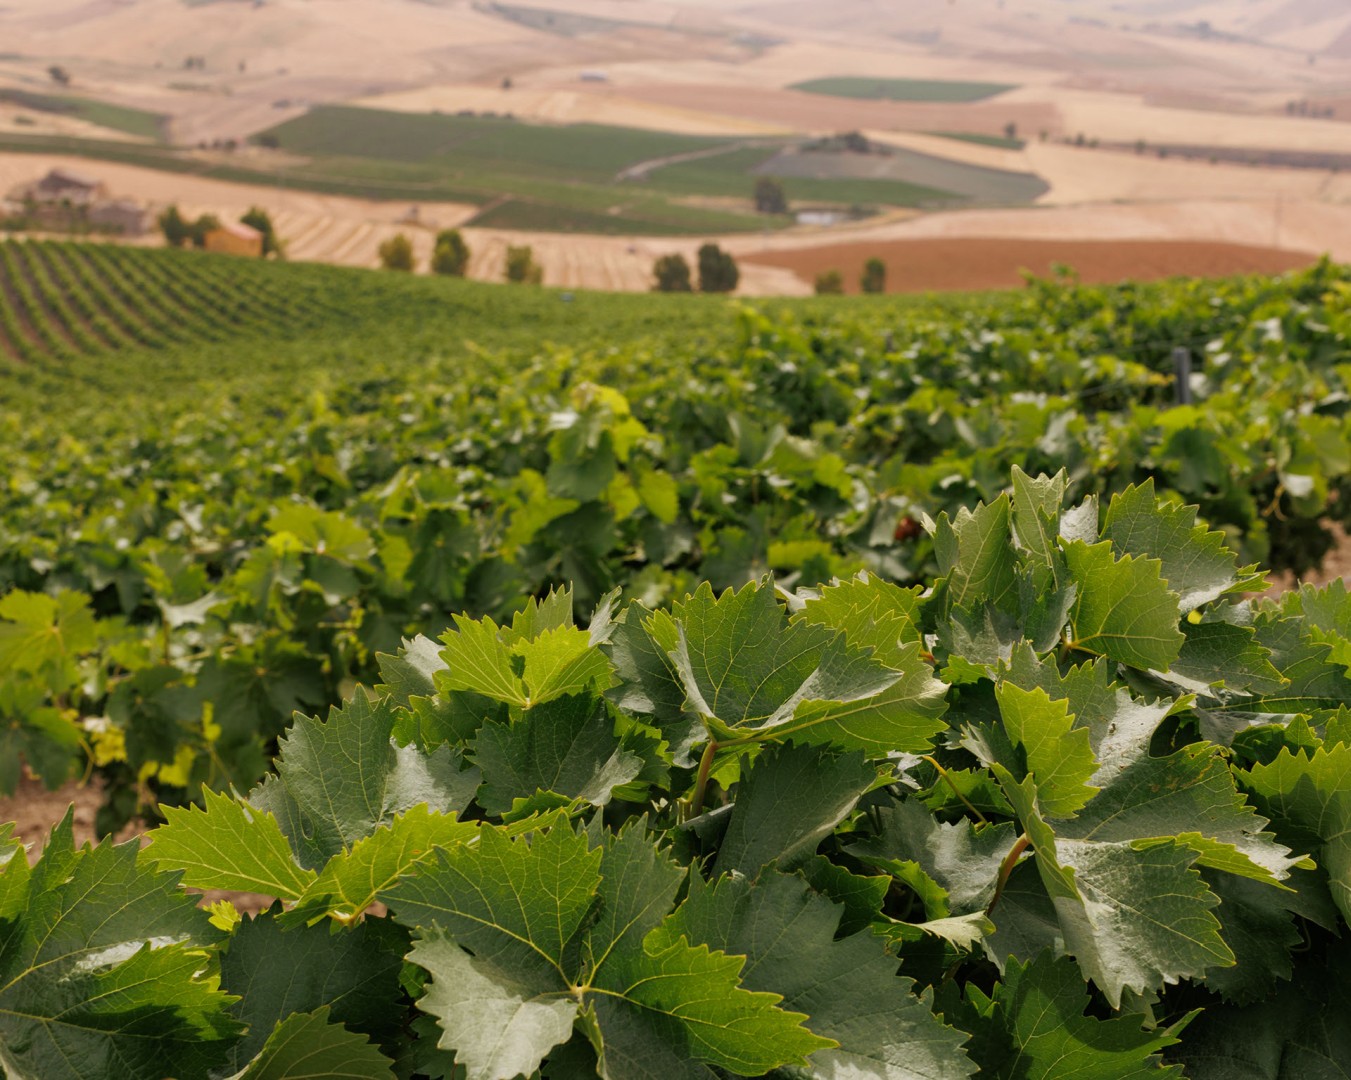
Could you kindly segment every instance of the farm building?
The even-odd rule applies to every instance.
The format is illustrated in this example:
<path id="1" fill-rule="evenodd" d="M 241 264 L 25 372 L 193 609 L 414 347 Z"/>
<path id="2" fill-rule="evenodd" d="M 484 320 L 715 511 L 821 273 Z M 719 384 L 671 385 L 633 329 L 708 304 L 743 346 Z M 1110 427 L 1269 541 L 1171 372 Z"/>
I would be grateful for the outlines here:
<path id="1" fill-rule="evenodd" d="M 89 211 L 89 221 L 94 227 L 128 236 L 142 236 L 152 228 L 154 220 L 152 213 L 148 208 L 130 199 L 118 199 L 95 204 Z"/>
<path id="2" fill-rule="evenodd" d="M 263 255 L 264 237 L 260 231 L 242 223 L 225 223 L 207 233 L 204 239 L 205 250 L 212 252 L 258 257 Z"/>
<path id="3" fill-rule="evenodd" d="M 65 203 L 78 206 L 88 206 L 107 196 L 107 186 L 97 179 L 63 167 L 54 167 L 45 176 L 28 187 L 24 193 L 25 198 L 40 203 Z"/>

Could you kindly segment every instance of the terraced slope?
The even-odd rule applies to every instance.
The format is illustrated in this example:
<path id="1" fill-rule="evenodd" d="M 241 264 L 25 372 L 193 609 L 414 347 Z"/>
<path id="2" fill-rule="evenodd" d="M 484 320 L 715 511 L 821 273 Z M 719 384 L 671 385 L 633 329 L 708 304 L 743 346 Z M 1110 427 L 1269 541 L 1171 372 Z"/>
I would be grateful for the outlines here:
<path id="1" fill-rule="evenodd" d="M 195 252 L 169 251 L 66 241 L 0 241 L 0 359 L 23 363 L 42 363 L 99 355 L 128 348 L 159 349 L 259 336 L 291 338 L 342 316 L 344 309 L 331 299 L 320 277 L 304 273 L 278 276 L 276 266 Z"/>

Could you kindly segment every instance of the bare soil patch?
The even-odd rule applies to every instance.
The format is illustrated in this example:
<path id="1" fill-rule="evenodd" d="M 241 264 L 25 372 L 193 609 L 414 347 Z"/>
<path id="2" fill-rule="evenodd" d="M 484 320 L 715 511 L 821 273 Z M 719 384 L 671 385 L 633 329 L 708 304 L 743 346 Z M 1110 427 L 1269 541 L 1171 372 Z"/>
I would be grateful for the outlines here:
<path id="1" fill-rule="evenodd" d="M 1311 265 L 1315 260 L 1310 254 L 1282 249 L 1196 241 L 1072 241 L 982 238 L 945 238 L 835 244 L 742 255 L 744 262 L 787 269 L 809 284 L 823 271 L 840 270 L 849 291 L 858 291 L 858 281 L 866 260 L 879 257 L 888 264 L 887 291 L 900 293 L 1016 287 L 1022 284 L 1024 270 L 1045 277 L 1056 263 L 1072 266 L 1086 283 L 1104 284 L 1132 280 L 1156 280 L 1176 276 L 1222 276 L 1246 273 L 1278 273 Z"/>
<path id="2" fill-rule="evenodd" d="M 28 846 L 28 860 L 33 863 L 39 857 L 52 829 L 63 820 L 69 808 L 73 805 L 73 829 L 76 845 L 97 842 L 94 822 L 103 795 L 97 782 L 84 786 L 71 782 L 56 791 L 49 791 L 37 780 L 24 777 L 14 797 L 0 798 L 0 824 L 14 822 L 16 839 Z M 202 905 L 228 899 L 239 911 L 254 914 L 268 907 L 269 899 L 252 894 L 213 890 L 208 891 L 190 890 L 200 893 Z M 134 840 L 141 834 L 140 823 L 133 822 L 112 837 L 115 842 Z"/>

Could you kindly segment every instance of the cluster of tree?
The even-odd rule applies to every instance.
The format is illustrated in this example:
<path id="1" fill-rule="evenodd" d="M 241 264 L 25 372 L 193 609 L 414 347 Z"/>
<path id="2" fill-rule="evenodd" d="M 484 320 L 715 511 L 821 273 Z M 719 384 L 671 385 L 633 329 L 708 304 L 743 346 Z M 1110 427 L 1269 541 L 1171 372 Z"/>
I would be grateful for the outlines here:
<path id="1" fill-rule="evenodd" d="M 879 294 L 885 292 L 887 272 L 886 265 L 880 258 L 871 258 L 865 264 L 860 280 L 860 291 L 869 294 Z M 815 280 L 815 291 L 817 295 L 842 295 L 844 291 L 844 278 L 839 270 L 831 269 L 818 274 Z"/>
<path id="2" fill-rule="evenodd" d="M 284 258 L 284 247 L 277 235 L 274 224 L 268 211 L 256 206 L 250 208 L 240 219 L 241 223 L 253 228 L 262 234 L 263 240 L 262 256 L 267 257 L 274 256 L 278 258 Z"/>
<path id="3" fill-rule="evenodd" d="M 829 153 L 877 154 L 885 156 L 892 154 L 891 149 L 885 145 L 876 143 L 866 137 L 862 132 L 855 130 L 818 138 L 802 145 L 801 149 L 806 152 Z"/>
<path id="4" fill-rule="evenodd" d="M 432 272 L 440 276 L 466 277 L 471 251 L 458 228 L 440 231 L 436 236 L 429 265 Z M 412 273 L 416 268 L 416 259 L 412 243 L 407 234 L 400 232 L 383 241 L 378 248 L 379 259 L 384 269 Z"/>
<path id="5" fill-rule="evenodd" d="M 699 248 L 697 259 L 699 291 L 707 293 L 730 293 L 739 285 L 740 273 L 734 258 L 716 244 L 708 243 Z M 654 291 L 665 292 L 692 292 L 694 288 L 691 266 L 682 254 L 670 254 L 655 260 L 653 271 L 655 280 Z"/>
<path id="6" fill-rule="evenodd" d="M 193 70 L 204 71 L 206 68 L 206 57 L 197 55 L 190 55 L 184 58 L 183 68 L 186 70 Z"/>
<path id="7" fill-rule="evenodd" d="M 1336 107 L 1331 105 L 1323 105 L 1304 99 L 1287 102 L 1285 108 L 1287 115 L 1300 117 L 1333 119 L 1336 115 Z"/>
<path id="8" fill-rule="evenodd" d="M 189 244 L 198 248 L 205 248 L 207 235 L 222 226 L 219 217 L 208 212 L 190 220 L 184 216 L 177 205 L 173 204 L 164 210 L 157 219 L 158 226 L 168 245 L 181 248 Z M 284 258 L 284 246 L 277 233 L 269 212 L 256 206 L 251 208 L 240 218 L 240 223 L 255 229 L 263 236 L 262 256 Z"/>
<path id="9" fill-rule="evenodd" d="M 201 248 L 205 246 L 206 236 L 221 225 L 220 219 L 214 214 L 206 213 L 191 221 L 183 215 L 175 203 L 167 208 L 158 216 L 157 223 L 168 246 L 181 248 L 190 243 L 195 247 Z"/>

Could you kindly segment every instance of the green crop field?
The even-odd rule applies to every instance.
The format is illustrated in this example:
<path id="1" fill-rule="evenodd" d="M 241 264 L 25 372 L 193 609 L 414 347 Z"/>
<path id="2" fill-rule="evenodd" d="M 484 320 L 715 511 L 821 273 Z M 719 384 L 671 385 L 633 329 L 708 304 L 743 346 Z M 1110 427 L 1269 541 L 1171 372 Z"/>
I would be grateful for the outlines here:
<path id="1" fill-rule="evenodd" d="M 0 1068 L 16 1080 L 451 1078 L 862 1075 L 895 1078 L 1178 1076 L 1222 1080 L 1284 1061 L 1292 1078 L 1346 1057 L 1341 985 L 1351 913 L 1344 874 L 1351 745 L 1351 596 L 1341 582 L 1259 600 L 1267 569 L 1315 568 L 1351 516 L 1351 273 L 1328 262 L 1287 277 L 1098 288 L 1044 280 L 1012 293 L 916 299 L 832 298 L 753 304 L 712 296 L 574 293 L 148 249 L 43 241 L 0 244 L 0 792 L 31 774 L 54 787 L 92 775 L 102 784 L 101 832 L 141 817 L 144 838 L 77 850 L 69 819 L 30 857 L 0 824 Z M 1191 356 L 1193 404 L 1178 404 L 1173 351 Z"/>
<path id="2" fill-rule="evenodd" d="M 843 76 L 815 79 L 794 84 L 789 88 L 822 95 L 864 100 L 885 100 L 905 102 L 966 103 L 981 101 L 1016 88 L 1010 84 L 979 82 L 877 78 L 862 76 Z"/>
<path id="3" fill-rule="evenodd" d="M 988 135 L 969 132 L 933 131 L 925 134 L 1002 149 L 1021 150 L 1026 146 L 1026 140 L 1014 137 Z"/>
<path id="4" fill-rule="evenodd" d="M 0 151 L 70 154 L 223 180 L 403 202 L 455 201 L 484 208 L 474 224 L 503 228 L 624 235 L 702 235 L 754 231 L 791 225 L 792 216 L 756 214 L 750 197 L 760 173 L 780 177 L 790 202 L 846 208 L 929 207 L 978 202 L 1016 203 L 1034 199 L 1045 187 L 1036 176 L 983 170 L 899 151 L 875 177 L 876 161 L 857 163 L 851 155 L 783 155 L 791 140 L 701 138 L 598 125 L 534 125 L 502 117 L 419 114 L 325 105 L 258 135 L 258 140 L 287 151 L 287 165 L 269 168 L 257 158 L 235 161 L 160 145 L 0 133 Z M 807 170 L 778 166 L 805 157 L 823 159 Z"/>
<path id="5" fill-rule="evenodd" d="M 163 140 L 167 118 L 159 114 L 82 97 L 39 93 L 18 89 L 0 88 L 0 100 L 30 110 L 68 116 L 153 141 Z"/>

